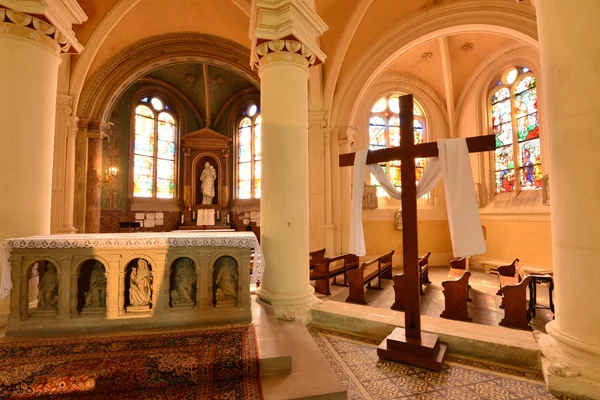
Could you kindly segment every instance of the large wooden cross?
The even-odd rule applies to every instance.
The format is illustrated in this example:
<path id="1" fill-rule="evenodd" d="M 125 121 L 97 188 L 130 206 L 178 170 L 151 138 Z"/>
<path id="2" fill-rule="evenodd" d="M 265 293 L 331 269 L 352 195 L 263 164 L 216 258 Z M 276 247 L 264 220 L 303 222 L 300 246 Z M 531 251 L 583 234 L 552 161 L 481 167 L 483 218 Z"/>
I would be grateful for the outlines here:
<path id="1" fill-rule="evenodd" d="M 438 149 L 436 141 L 415 145 L 414 136 L 413 95 L 400 96 L 400 146 L 368 152 L 366 163 L 371 164 L 400 160 L 401 168 L 402 196 L 401 194 L 403 253 L 405 283 L 405 329 L 398 328 L 380 345 L 379 350 L 386 350 L 378 353 L 383 357 L 436 370 L 440 370 L 445 356 L 447 345 L 438 341 L 437 335 L 422 334 L 420 312 L 420 280 L 418 262 L 417 216 L 415 158 L 438 157 Z M 469 152 L 494 151 L 496 143 L 495 135 L 466 138 Z M 355 153 L 348 153 L 339 155 L 339 167 L 353 166 Z"/>

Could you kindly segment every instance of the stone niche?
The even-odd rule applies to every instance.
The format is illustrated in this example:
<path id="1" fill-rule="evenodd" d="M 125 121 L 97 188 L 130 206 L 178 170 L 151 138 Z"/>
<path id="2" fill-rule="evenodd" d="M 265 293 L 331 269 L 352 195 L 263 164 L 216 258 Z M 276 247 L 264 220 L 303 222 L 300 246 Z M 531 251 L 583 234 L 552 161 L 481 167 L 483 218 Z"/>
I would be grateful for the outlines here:
<path id="1" fill-rule="evenodd" d="M 117 247 L 113 241 L 110 247 L 79 247 L 71 243 L 69 248 L 35 248 L 36 244 L 28 241 L 27 248 L 12 248 L 10 258 L 13 287 L 11 294 L 11 308 L 6 334 L 10 336 L 25 334 L 45 335 L 60 332 L 102 331 L 133 328 L 137 329 L 205 324 L 225 324 L 251 321 L 250 298 L 250 270 L 251 248 L 259 245 L 247 242 L 247 247 L 230 247 L 214 245 L 194 246 L 188 243 L 174 248 L 172 243 L 164 245 L 148 240 L 135 243 L 122 237 L 114 240 L 123 240 L 124 247 Z M 74 237 L 87 235 L 68 235 Z"/>

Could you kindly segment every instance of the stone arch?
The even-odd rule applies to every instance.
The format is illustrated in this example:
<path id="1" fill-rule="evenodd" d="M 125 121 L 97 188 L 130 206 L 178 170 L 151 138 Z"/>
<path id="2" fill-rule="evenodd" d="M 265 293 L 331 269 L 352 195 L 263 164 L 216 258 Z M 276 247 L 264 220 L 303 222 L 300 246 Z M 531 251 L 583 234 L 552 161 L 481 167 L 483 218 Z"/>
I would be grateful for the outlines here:
<path id="1" fill-rule="evenodd" d="M 92 276 L 96 285 L 101 285 L 101 282 L 96 282 L 97 280 L 102 278 L 102 276 L 97 276 L 94 272 L 96 263 L 100 263 L 103 270 L 99 272 L 104 276 L 104 298 L 98 299 L 101 303 L 98 305 L 88 307 L 91 308 L 106 310 L 106 305 L 107 285 L 106 278 L 108 270 L 109 270 L 107 261 L 100 257 L 92 256 L 93 257 L 88 257 L 78 263 L 74 269 L 75 274 L 71 274 L 71 289 L 75 288 L 76 292 L 71 294 L 71 310 L 80 314 L 86 307 L 86 295 L 91 290 Z"/>
<path id="2" fill-rule="evenodd" d="M 146 311 L 152 310 L 156 308 L 157 293 L 156 284 L 156 274 L 159 269 L 157 265 L 152 258 L 145 255 L 135 255 L 129 257 L 126 262 L 124 262 L 120 276 L 119 289 L 119 293 L 123 293 L 123 297 L 122 302 L 119 300 L 119 310 L 120 312 L 132 307 L 130 299 L 131 281 L 131 274 L 134 268 L 140 260 L 144 260 L 147 264 L 152 280 L 150 285 L 149 306 Z"/>
<path id="3" fill-rule="evenodd" d="M 64 291 L 69 289 L 67 288 L 60 288 L 60 278 L 63 271 L 59 262 L 55 259 L 51 257 L 36 257 L 23 264 L 21 272 L 21 278 L 22 282 L 21 287 L 21 299 L 20 312 L 21 318 L 27 318 L 30 314 L 31 311 L 38 311 L 39 309 L 38 298 L 39 300 L 39 294 L 38 290 L 40 282 L 42 282 L 45 274 L 50 266 L 55 268 L 58 282 L 57 285 L 56 308 L 55 312 L 58 313 L 60 294 L 61 290 Z M 37 283 L 36 292 L 36 298 L 34 303 L 31 297 L 32 289 L 30 285 L 34 268 L 38 268 L 38 277 L 35 283 Z M 49 312 L 53 310 L 45 310 Z M 32 307 L 33 303 L 36 306 Z"/>
<path id="4" fill-rule="evenodd" d="M 250 51 L 236 42 L 223 38 L 210 35 L 191 32 L 184 32 L 150 37 L 137 42 L 119 52 L 108 61 L 91 77 L 84 83 L 77 109 L 77 116 L 81 119 L 107 121 L 110 112 L 121 93 L 135 81 L 150 71 L 167 65 L 186 62 L 201 62 L 219 66 L 239 74 L 258 87 L 259 81 L 257 72 L 253 71 L 249 65 Z"/>
<path id="5" fill-rule="evenodd" d="M 502 4 L 484 5 L 473 2 L 466 2 L 462 4 L 451 4 L 424 11 L 398 24 L 376 42 L 372 44 L 341 82 L 331 104 L 325 104 L 326 109 L 330 110 L 329 123 L 332 127 L 347 126 L 349 121 L 354 119 L 358 106 L 368 89 L 393 61 L 406 52 L 430 40 L 453 34 L 472 32 L 494 33 L 510 37 L 537 49 L 537 29 L 535 13 L 514 5 Z"/>

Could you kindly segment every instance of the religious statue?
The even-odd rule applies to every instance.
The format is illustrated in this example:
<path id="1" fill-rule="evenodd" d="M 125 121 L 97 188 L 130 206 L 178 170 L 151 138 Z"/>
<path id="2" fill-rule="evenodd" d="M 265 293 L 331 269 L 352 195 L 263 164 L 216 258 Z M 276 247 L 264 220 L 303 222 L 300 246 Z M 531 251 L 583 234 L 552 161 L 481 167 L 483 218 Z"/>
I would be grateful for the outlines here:
<path id="1" fill-rule="evenodd" d="M 102 262 L 96 261 L 93 267 L 90 279 L 90 289 L 85 294 L 85 308 L 100 308 L 106 306 L 106 286 L 107 280 Z"/>
<path id="2" fill-rule="evenodd" d="M 152 276 L 147 261 L 143 259 L 139 259 L 136 266 L 132 268 L 130 279 L 130 286 L 129 295 L 130 305 L 135 306 L 149 306 L 151 302 L 151 298 Z"/>
<path id="3" fill-rule="evenodd" d="M 395 231 L 396 230 L 401 231 L 403 230 L 402 219 L 402 209 L 398 209 L 395 215 L 394 224 Z"/>
<path id="4" fill-rule="evenodd" d="M 212 165 L 211 166 L 209 162 L 205 162 L 205 167 L 201 174 L 200 179 L 202 182 L 201 189 L 203 196 L 202 204 L 212 204 L 213 199 L 215 195 L 215 181 L 217 176 L 216 171 Z"/>
<path id="5" fill-rule="evenodd" d="M 196 283 L 196 273 L 195 273 L 192 260 L 188 258 L 184 258 L 176 265 L 174 275 L 173 290 L 171 290 L 171 305 L 186 304 L 195 304 L 194 284 Z"/>
<path id="6" fill-rule="evenodd" d="M 221 265 L 217 267 L 218 269 L 217 275 L 214 282 L 214 286 L 216 289 L 216 302 L 232 301 L 237 304 L 238 296 L 237 292 L 238 286 L 238 280 L 237 265 L 234 259 L 230 257 L 224 257 L 217 261 Z"/>
<path id="7" fill-rule="evenodd" d="M 38 310 L 57 310 L 58 302 L 58 276 L 56 267 L 49 263 L 48 262 L 47 267 L 39 283 L 38 290 L 38 305 L 37 303 Z"/>

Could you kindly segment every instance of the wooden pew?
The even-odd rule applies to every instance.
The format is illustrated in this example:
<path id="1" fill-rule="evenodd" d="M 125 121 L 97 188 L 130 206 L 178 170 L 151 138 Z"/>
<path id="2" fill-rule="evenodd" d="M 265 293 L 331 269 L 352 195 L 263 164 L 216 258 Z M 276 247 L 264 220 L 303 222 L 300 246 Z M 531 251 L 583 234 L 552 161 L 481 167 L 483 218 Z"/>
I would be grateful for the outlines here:
<path id="1" fill-rule="evenodd" d="M 529 283 L 532 278 L 528 276 L 520 282 L 514 285 L 506 285 L 502 287 L 500 291 L 503 296 L 501 308 L 504 308 L 505 314 L 504 318 L 500 322 L 500 326 L 513 327 L 523 329 L 531 330 L 529 324 L 530 316 L 528 308 L 529 304 L 526 298 L 526 294 Z"/>
<path id="2" fill-rule="evenodd" d="M 404 311 L 404 298 L 405 278 L 405 274 L 397 274 L 392 277 L 394 283 L 395 301 L 391 308 L 391 309 L 399 311 Z M 419 258 L 420 287 L 420 291 L 421 295 L 425 295 L 422 289 L 422 284 L 430 284 L 431 282 L 428 276 L 428 259 L 431 253 L 432 252 L 428 252 L 424 255 Z"/>
<path id="3" fill-rule="evenodd" d="M 317 250 L 309 253 L 309 268 L 313 270 L 314 264 L 321 262 L 318 260 L 322 260 L 325 258 L 326 250 L 324 247 L 323 249 Z"/>
<path id="4" fill-rule="evenodd" d="M 373 279 L 378 278 L 378 284 L 376 289 L 382 290 L 381 283 L 381 279 L 391 279 L 392 275 L 391 271 L 392 267 L 392 257 L 395 251 L 393 250 L 388 253 L 363 263 L 359 268 L 347 272 L 349 289 L 349 294 L 345 302 L 367 305 L 364 294 L 364 286 L 366 283 L 368 288 L 372 288 L 370 283 Z"/>
<path id="5" fill-rule="evenodd" d="M 442 282 L 444 297 L 445 295 L 445 308 L 439 317 L 470 322 L 472 321 L 468 314 L 468 309 L 467 305 L 469 300 L 469 288 L 468 281 L 471 274 L 470 272 L 463 268 L 450 268 L 448 279 Z"/>
<path id="6" fill-rule="evenodd" d="M 498 276 L 500 288 L 497 293 L 497 295 L 502 295 L 502 287 L 508 285 L 514 285 L 518 284 L 521 280 L 519 273 L 520 266 L 518 257 L 509 265 L 501 266 L 498 267 Z"/>
<path id="7" fill-rule="evenodd" d="M 461 258 L 455 258 L 450 260 L 449 263 L 451 268 L 455 269 L 459 269 L 466 270 L 467 268 L 467 258 L 463 257 Z"/>
<path id="8" fill-rule="evenodd" d="M 313 266 L 313 268 L 310 274 L 310 280 L 315 280 L 315 291 L 322 294 L 330 295 L 330 279 L 334 278 L 333 284 L 337 284 L 336 279 L 337 276 L 343 274 L 344 276 L 344 281 L 343 286 L 345 286 L 347 281 L 347 272 L 355 268 L 358 268 L 358 256 L 351 254 L 342 255 L 330 258 L 326 257 L 321 259 L 314 259 L 310 261 Z"/>

